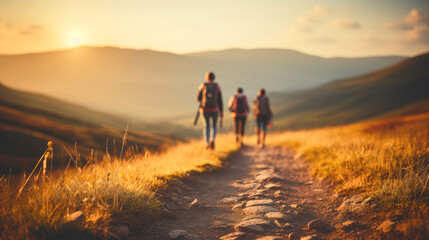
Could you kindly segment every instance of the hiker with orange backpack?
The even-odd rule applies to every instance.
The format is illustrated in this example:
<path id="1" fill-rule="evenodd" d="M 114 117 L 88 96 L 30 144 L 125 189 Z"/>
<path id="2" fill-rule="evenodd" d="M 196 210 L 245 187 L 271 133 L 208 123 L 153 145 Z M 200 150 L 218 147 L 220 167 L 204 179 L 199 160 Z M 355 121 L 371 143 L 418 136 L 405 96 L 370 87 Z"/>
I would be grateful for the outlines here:
<path id="1" fill-rule="evenodd" d="M 234 130 L 236 138 L 236 143 L 241 145 L 239 146 L 243 146 L 243 140 L 245 129 L 245 124 L 247 119 L 247 115 L 249 112 L 249 107 L 246 95 L 244 93 L 243 95 L 243 90 L 242 88 L 238 88 L 236 92 L 230 99 L 228 105 L 229 110 L 231 111 L 234 123 Z"/>
<path id="2" fill-rule="evenodd" d="M 265 142 L 267 127 L 270 122 L 271 122 L 272 118 L 272 113 L 268 97 L 265 94 L 265 89 L 261 88 L 258 92 L 258 94 L 253 104 L 253 109 L 256 120 L 256 126 L 257 144 L 260 148 L 264 148 L 265 146 Z"/>
<path id="3" fill-rule="evenodd" d="M 223 118 L 223 104 L 221 90 L 218 84 L 214 82 L 215 76 L 213 72 L 207 72 L 205 78 L 206 76 L 206 82 L 200 85 L 198 92 L 197 99 L 200 103 L 199 111 L 203 114 L 203 135 L 205 139 L 206 143 L 206 149 L 215 149 L 215 141 L 217 130 L 217 120 L 220 113 L 221 122 Z M 210 140 L 210 132 L 211 128 L 213 129 L 212 137 Z M 212 121 L 212 125 L 210 124 Z"/>

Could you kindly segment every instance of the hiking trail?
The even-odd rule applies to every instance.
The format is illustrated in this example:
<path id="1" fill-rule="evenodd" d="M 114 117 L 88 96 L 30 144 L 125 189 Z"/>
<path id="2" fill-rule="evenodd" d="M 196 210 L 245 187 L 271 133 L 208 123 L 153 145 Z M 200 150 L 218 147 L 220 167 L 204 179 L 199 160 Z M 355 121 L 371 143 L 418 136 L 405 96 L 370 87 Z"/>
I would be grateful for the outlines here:
<path id="1" fill-rule="evenodd" d="M 263 239 L 268 240 L 283 239 L 356 239 L 374 235 L 372 228 L 353 221 L 344 225 L 344 223 L 349 218 L 336 209 L 345 199 L 334 193 L 332 186 L 310 175 L 306 162 L 289 149 L 268 146 L 263 149 L 250 145 L 229 157 L 225 162 L 225 167 L 204 173 L 199 173 L 172 184 L 162 195 L 162 201 L 165 203 L 160 217 L 144 224 L 144 226 L 132 232 L 126 239 L 221 239 L 225 240 L 242 239 Z"/>

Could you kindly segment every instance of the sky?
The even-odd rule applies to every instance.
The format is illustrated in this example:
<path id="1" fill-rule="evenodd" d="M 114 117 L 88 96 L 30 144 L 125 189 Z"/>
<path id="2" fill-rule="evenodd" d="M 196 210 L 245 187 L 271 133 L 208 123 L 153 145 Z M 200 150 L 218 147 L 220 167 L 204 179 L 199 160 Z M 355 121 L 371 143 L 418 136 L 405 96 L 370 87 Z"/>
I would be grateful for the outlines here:
<path id="1" fill-rule="evenodd" d="M 351 57 L 385 55 L 401 55 L 410 56 L 429 51 L 429 0 L 329 0 L 321 1 L 305 0 L 301 1 L 279 0 L 218 0 L 214 1 L 198 0 L 89 0 L 0 0 L 0 54 L 16 54 L 49 51 L 85 45 L 98 46 L 115 46 L 124 48 L 143 49 L 172 52 L 179 54 L 193 52 L 234 48 L 275 48 L 292 49 L 325 57 Z"/>

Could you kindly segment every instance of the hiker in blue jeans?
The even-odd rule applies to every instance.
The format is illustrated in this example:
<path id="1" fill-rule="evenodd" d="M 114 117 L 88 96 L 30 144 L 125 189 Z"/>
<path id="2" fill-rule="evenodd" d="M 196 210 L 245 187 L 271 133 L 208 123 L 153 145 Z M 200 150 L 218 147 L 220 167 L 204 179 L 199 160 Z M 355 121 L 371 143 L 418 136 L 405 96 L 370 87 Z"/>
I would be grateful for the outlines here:
<path id="1" fill-rule="evenodd" d="M 220 118 L 223 118 L 223 103 L 222 99 L 221 90 L 218 84 L 214 82 L 215 76 L 213 72 L 207 72 L 205 78 L 206 76 L 206 82 L 200 85 L 198 92 L 197 99 L 200 103 L 200 111 L 203 115 L 203 135 L 205 139 L 206 145 L 206 149 L 215 149 L 215 141 L 217 130 L 217 120 L 220 113 Z M 212 128 L 212 138 L 209 136 Z"/>

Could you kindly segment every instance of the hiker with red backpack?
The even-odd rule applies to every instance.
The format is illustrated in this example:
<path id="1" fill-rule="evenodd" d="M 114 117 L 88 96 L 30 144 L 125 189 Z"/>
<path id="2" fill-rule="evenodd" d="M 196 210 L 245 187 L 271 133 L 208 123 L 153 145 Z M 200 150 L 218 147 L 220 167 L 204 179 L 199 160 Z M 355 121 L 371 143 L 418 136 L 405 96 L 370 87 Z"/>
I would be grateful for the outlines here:
<path id="1" fill-rule="evenodd" d="M 265 94 L 265 89 L 261 88 L 258 92 L 258 94 L 255 100 L 254 99 L 253 109 L 256 120 L 256 126 L 257 144 L 260 148 L 264 148 L 265 146 L 265 142 L 267 127 L 270 122 L 271 122 L 272 118 L 272 113 L 268 97 Z"/>
<path id="2" fill-rule="evenodd" d="M 243 146 L 243 140 L 245 129 L 245 125 L 247 117 L 247 115 L 249 112 L 249 107 L 246 95 L 244 93 L 243 95 L 243 90 L 242 88 L 238 88 L 236 92 L 230 99 L 228 105 L 229 110 L 231 111 L 234 122 L 234 130 L 236 138 L 236 143 L 241 144 L 239 145 Z"/>
<path id="3" fill-rule="evenodd" d="M 199 111 L 203 114 L 203 124 L 204 126 L 203 131 L 203 135 L 205 139 L 206 143 L 206 149 L 215 149 L 215 141 L 217 130 L 217 120 L 220 113 L 221 122 L 223 118 L 223 103 L 222 99 L 221 90 L 218 84 L 214 82 L 215 76 L 213 72 L 207 72 L 205 78 L 206 76 L 206 82 L 200 85 L 198 92 L 197 99 L 200 103 Z M 211 125 L 213 130 L 212 138 L 210 141 L 210 135 Z M 212 125 L 209 123 L 212 122 Z"/>

